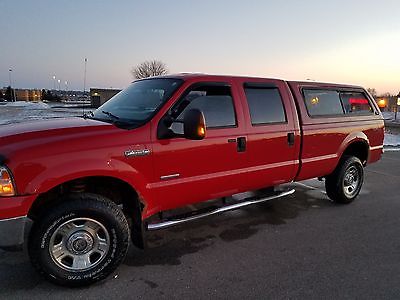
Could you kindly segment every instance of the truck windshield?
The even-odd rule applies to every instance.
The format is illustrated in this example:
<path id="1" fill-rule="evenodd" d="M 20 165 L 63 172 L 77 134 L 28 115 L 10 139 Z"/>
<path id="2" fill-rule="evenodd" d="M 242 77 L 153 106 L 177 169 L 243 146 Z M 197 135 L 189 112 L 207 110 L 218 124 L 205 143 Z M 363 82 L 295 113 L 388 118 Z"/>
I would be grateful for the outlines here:
<path id="1" fill-rule="evenodd" d="M 108 101 L 95 110 L 91 117 L 98 120 L 113 123 L 118 126 L 136 127 L 142 124 L 151 118 L 158 110 L 172 95 L 182 83 L 183 81 L 179 79 L 163 78 L 158 78 L 154 79 L 147 79 L 134 82 L 128 87 L 117 94 Z"/>

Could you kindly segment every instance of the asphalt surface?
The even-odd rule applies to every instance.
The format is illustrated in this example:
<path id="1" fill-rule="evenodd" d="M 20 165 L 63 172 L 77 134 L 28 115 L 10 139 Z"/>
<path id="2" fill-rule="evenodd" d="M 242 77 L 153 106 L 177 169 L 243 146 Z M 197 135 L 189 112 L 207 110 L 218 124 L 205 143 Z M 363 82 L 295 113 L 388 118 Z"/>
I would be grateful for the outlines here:
<path id="1" fill-rule="evenodd" d="M 149 248 L 143 252 L 132 247 L 123 265 L 107 280 L 86 288 L 73 289 L 56 286 L 47 282 L 37 275 L 30 265 L 26 252 L 12 253 L 0 251 L 0 298 L 37 299 L 51 298 L 100 299 L 128 298 L 155 299 L 206 299 L 211 298 L 228 299 L 400 299 L 400 152 L 387 152 L 380 162 L 367 167 L 364 187 L 358 199 L 350 205 L 335 205 L 329 202 L 323 191 L 323 183 L 313 180 L 295 184 L 296 193 L 283 199 L 207 218 L 173 228 L 148 234 Z"/>

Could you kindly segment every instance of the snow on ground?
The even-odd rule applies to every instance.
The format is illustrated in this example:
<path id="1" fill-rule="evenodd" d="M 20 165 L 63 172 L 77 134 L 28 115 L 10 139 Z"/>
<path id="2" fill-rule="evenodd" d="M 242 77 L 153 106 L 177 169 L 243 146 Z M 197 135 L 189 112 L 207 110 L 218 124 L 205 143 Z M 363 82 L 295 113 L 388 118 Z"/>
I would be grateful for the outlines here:
<path id="1" fill-rule="evenodd" d="M 399 134 L 395 134 L 387 133 L 386 131 L 384 139 L 384 145 L 385 151 L 400 151 L 400 136 Z"/>
<path id="2" fill-rule="evenodd" d="M 392 122 L 396 122 L 400 123 L 400 112 L 397 113 L 397 118 L 395 121 L 395 112 L 382 112 L 382 114 L 385 120 L 388 121 Z"/>
<path id="3" fill-rule="evenodd" d="M 2 103 L 2 106 L 9 107 L 19 107 L 23 108 L 40 109 L 45 109 L 49 108 L 49 105 L 43 102 L 33 102 L 19 101 L 15 101 L 17 102 L 12 102 Z"/>
<path id="4" fill-rule="evenodd" d="M 0 103 L 0 125 L 3 125 L 28 121 L 35 120 L 48 119 L 52 118 L 74 116 L 83 116 L 83 109 L 69 104 L 65 105 L 61 103 L 51 103 L 47 104 L 42 102 L 30 102 L 18 101 L 16 102 L 4 103 Z M 85 108 L 84 111 L 87 112 L 92 109 Z"/>
<path id="5" fill-rule="evenodd" d="M 384 141 L 384 145 L 387 146 L 396 146 L 400 147 L 400 135 L 393 134 L 387 133 L 385 133 Z"/>

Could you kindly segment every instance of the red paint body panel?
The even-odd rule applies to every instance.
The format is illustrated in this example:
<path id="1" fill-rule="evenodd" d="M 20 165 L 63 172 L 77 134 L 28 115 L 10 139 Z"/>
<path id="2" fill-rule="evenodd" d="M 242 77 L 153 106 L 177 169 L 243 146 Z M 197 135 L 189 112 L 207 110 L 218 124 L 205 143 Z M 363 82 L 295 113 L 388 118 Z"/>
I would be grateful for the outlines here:
<path id="1" fill-rule="evenodd" d="M 234 81 L 229 78 L 215 78 L 209 79 L 205 78 L 197 80 L 187 80 L 182 88 L 175 96 L 152 121 L 152 131 L 153 151 L 155 171 L 155 181 L 150 185 L 158 204 L 153 208 L 157 211 L 166 210 L 212 198 L 221 197 L 248 190 L 246 183 L 246 153 L 239 153 L 236 149 L 236 143 L 229 143 L 228 139 L 233 139 L 245 135 L 245 125 L 239 97 L 233 85 Z M 237 127 L 208 130 L 205 140 L 189 140 L 182 138 L 163 140 L 157 140 L 157 126 L 160 120 L 186 89 L 197 82 L 223 82 L 230 85 L 236 113 Z M 167 180 L 160 180 L 162 176 L 174 175 L 179 174 L 179 178 Z"/>
<path id="2" fill-rule="evenodd" d="M 327 175 L 333 171 L 343 153 L 350 144 L 357 141 L 365 142 L 369 149 L 368 164 L 381 158 L 383 139 L 383 120 L 381 115 L 329 118 L 309 118 L 301 93 L 301 87 L 337 87 L 366 92 L 359 87 L 313 83 L 289 82 L 273 79 L 188 74 L 175 76 L 184 80 L 183 84 L 148 123 L 138 128 L 130 130 L 122 129 L 110 124 L 83 118 L 71 118 L 32 122 L 0 127 L 0 154 L 5 157 L 5 164 L 11 171 L 15 180 L 18 196 L 0 198 L 0 219 L 11 218 L 27 214 L 32 204 L 38 196 L 63 183 L 78 178 L 96 176 L 108 176 L 126 182 L 136 190 L 145 206 L 142 215 L 144 219 L 158 212 L 206 200 L 292 181 Z M 182 138 L 157 140 L 157 127 L 160 120 L 191 84 L 199 82 L 225 82 L 231 86 L 237 121 L 237 127 L 208 130 L 204 140 L 189 140 Z M 245 93 L 243 87 L 244 82 L 272 84 L 278 88 L 284 102 L 287 123 L 252 126 Z M 246 152 L 237 152 L 237 144 L 228 141 L 239 137 L 246 137 Z M 152 153 L 146 156 L 126 157 L 124 151 L 149 149 Z M 288 146 L 288 133 L 294 133 L 294 145 Z M 378 108 L 373 104 L 377 113 Z"/>
<path id="3" fill-rule="evenodd" d="M 295 98 L 299 111 L 299 115 L 302 133 L 301 169 L 295 180 L 302 180 L 326 175 L 331 173 L 337 165 L 343 153 L 351 143 L 359 141 L 365 142 L 370 147 L 376 147 L 383 146 L 384 130 L 384 121 L 374 100 L 369 101 L 377 114 L 373 114 L 365 116 L 316 117 L 309 117 L 304 101 L 301 90 L 303 88 L 347 89 L 367 93 L 362 88 L 355 86 L 306 82 L 288 82 Z M 368 163 L 374 162 L 379 159 L 382 153 L 382 149 L 378 149 L 373 155 L 369 155 L 369 159 Z"/>
<path id="4" fill-rule="evenodd" d="M 245 118 L 246 130 L 246 134 L 248 139 L 247 158 L 249 171 L 248 178 L 251 178 L 251 189 L 255 189 L 268 186 L 273 186 L 292 181 L 298 171 L 299 165 L 300 141 L 300 130 L 298 121 L 296 108 L 291 93 L 288 92 L 288 86 L 284 81 L 271 79 L 255 79 L 243 78 L 237 80 L 237 88 L 239 89 Z M 272 84 L 277 87 L 281 95 L 285 109 L 287 123 L 252 125 L 245 93 L 243 87 L 244 83 Z M 295 142 L 293 146 L 288 146 L 288 133 L 292 132 L 295 136 Z"/>
<path id="5" fill-rule="evenodd" d="M 0 220 L 5 219 L 23 216 L 27 215 L 30 208 L 36 197 L 36 195 L 29 195 L 27 196 L 5 197 L 1 197 L 0 200 Z"/>

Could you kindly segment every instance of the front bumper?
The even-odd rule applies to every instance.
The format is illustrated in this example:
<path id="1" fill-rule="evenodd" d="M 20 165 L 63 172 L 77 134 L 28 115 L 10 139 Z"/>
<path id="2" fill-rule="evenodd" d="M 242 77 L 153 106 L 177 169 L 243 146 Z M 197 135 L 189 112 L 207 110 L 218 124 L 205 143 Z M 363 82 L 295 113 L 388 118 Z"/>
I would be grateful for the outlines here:
<path id="1" fill-rule="evenodd" d="M 16 250 L 21 248 L 24 242 L 25 236 L 25 228 L 28 223 L 28 219 L 25 215 L 20 217 L 12 218 L 8 219 L 0 220 L 0 248 L 6 250 Z"/>
<path id="2" fill-rule="evenodd" d="M 27 216 L 29 210 L 37 195 L 28 195 L 24 196 L 0 197 L 0 248 L 7 250 L 15 250 L 20 249 L 24 242 L 25 234 L 28 233 L 31 224 L 30 220 Z"/>

